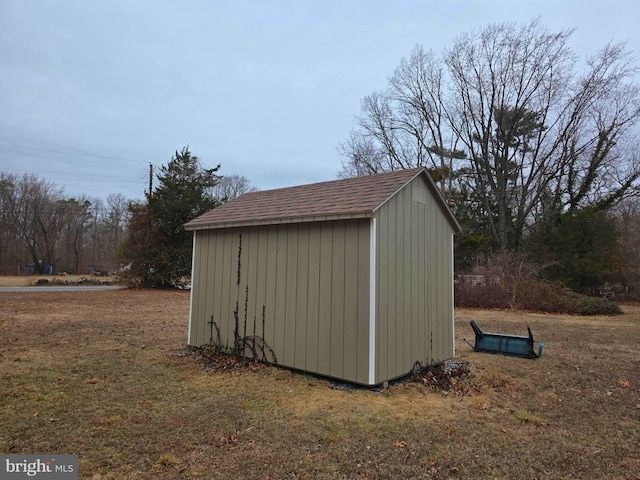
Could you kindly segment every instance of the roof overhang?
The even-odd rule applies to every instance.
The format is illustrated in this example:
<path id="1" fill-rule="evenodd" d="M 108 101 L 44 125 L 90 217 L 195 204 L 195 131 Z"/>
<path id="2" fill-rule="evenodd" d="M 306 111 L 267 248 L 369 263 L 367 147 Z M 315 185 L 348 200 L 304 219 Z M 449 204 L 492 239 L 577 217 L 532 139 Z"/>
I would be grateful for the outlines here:
<path id="1" fill-rule="evenodd" d="M 300 223 L 306 223 L 332 221 L 347 220 L 370 218 L 373 216 L 373 212 L 358 212 L 360 213 L 338 214 L 332 214 L 297 217 L 292 217 L 239 221 L 198 224 L 193 225 L 185 224 L 184 228 L 188 231 L 208 230 L 217 229 L 277 225 Z"/>

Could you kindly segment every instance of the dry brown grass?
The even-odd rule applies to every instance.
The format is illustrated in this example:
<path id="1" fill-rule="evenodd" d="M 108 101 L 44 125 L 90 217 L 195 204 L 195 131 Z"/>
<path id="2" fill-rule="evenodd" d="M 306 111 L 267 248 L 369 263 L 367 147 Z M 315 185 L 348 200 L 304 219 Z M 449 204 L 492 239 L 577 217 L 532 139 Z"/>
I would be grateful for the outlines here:
<path id="1" fill-rule="evenodd" d="M 0 287 L 18 287 L 35 285 L 38 280 L 43 279 L 47 280 L 52 284 L 63 282 L 76 283 L 81 279 L 86 279 L 97 282 L 111 282 L 115 281 L 115 277 L 109 276 L 101 277 L 86 275 L 68 275 L 64 276 L 56 275 L 23 275 L 21 276 L 0 276 Z"/>
<path id="2" fill-rule="evenodd" d="M 363 389 L 354 393 L 333 388 L 330 381 L 273 367 L 212 373 L 200 366 L 198 357 L 185 351 L 189 292 L 126 291 L 99 292 L 52 292 L 0 293 L 0 453 L 78 453 L 81 479 L 215 478 L 640 478 L 640 353 L 640 307 L 626 307 L 623 317 L 575 317 L 464 310 L 457 310 L 456 339 L 458 358 L 473 363 L 472 374 L 461 392 L 438 392 L 419 382 L 396 383 L 382 393 Z M 461 340 L 472 335 L 468 321 L 474 318 L 485 331 L 525 334 L 527 323 L 546 346 L 543 359 L 532 360 L 473 353 Z"/>
<path id="3" fill-rule="evenodd" d="M 0 276 L 0 287 L 28 286 L 33 284 L 36 279 L 36 276 Z M 50 278 L 50 276 L 44 276 L 41 278 Z"/>

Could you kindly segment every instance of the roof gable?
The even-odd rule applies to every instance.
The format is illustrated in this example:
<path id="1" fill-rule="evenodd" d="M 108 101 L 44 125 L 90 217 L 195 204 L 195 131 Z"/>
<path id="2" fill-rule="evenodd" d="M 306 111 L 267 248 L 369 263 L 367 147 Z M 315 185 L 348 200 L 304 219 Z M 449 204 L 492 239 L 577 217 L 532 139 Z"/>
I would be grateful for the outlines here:
<path id="1" fill-rule="evenodd" d="M 370 217 L 376 209 L 414 178 L 419 175 L 423 175 L 431 191 L 438 199 L 455 230 L 459 231 L 458 225 L 425 168 L 416 168 L 385 173 L 283 188 L 246 193 L 208 212 L 185 224 L 187 230 L 222 228 L 237 226 L 285 223 Z"/>

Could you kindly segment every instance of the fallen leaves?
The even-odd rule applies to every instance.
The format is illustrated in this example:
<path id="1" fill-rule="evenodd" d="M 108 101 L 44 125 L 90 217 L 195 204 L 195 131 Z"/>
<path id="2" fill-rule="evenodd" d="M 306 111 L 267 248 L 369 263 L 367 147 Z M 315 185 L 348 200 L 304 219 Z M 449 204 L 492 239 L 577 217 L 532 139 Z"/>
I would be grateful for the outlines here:
<path id="1" fill-rule="evenodd" d="M 630 386 L 630 381 L 626 379 L 619 379 L 619 383 L 622 388 L 629 388 Z"/>
<path id="2" fill-rule="evenodd" d="M 395 441 L 393 445 L 398 448 L 403 448 L 407 447 L 407 443 L 403 441 Z"/>
<path id="3" fill-rule="evenodd" d="M 479 396 L 474 399 L 473 404 L 474 408 L 478 410 L 487 410 L 489 406 L 487 399 L 483 396 Z"/>

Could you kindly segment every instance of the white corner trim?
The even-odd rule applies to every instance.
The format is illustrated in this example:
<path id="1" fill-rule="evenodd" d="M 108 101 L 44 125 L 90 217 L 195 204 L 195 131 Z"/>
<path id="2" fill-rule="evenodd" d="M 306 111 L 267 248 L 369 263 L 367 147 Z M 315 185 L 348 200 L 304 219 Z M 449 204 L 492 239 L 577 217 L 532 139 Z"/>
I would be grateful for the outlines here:
<path id="1" fill-rule="evenodd" d="M 454 241 L 454 233 L 451 236 L 451 294 L 451 311 L 452 333 L 452 346 L 453 358 L 455 358 L 455 287 L 454 276 L 455 272 Z"/>
<path id="2" fill-rule="evenodd" d="M 190 301 L 189 315 L 188 332 L 188 344 L 192 346 L 192 325 L 193 317 L 192 317 L 194 297 L 194 283 L 195 275 L 194 277 L 196 246 L 196 232 L 194 229 L 193 236 L 192 258 L 191 273 L 191 278 Z"/>
<path id="3" fill-rule="evenodd" d="M 370 257 L 369 280 L 369 385 L 375 385 L 375 360 L 376 362 L 375 348 L 376 336 L 375 338 L 376 326 L 376 240 L 377 230 L 376 218 L 372 216 L 370 228 Z"/>

